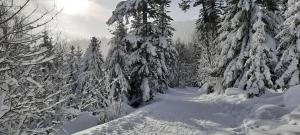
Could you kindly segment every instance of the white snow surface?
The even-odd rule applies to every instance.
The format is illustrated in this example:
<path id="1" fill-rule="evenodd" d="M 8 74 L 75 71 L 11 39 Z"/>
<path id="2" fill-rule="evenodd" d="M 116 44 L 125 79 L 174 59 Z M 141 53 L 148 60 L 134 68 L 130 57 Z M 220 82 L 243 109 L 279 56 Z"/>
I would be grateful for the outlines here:
<path id="1" fill-rule="evenodd" d="M 300 106 L 292 107 L 286 107 L 284 104 L 284 94 L 280 93 L 268 93 L 264 96 L 259 98 L 247 99 L 244 93 L 239 94 L 238 90 L 234 89 L 227 95 L 221 95 L 213 94 L 207 95 L 195 88 L 187 88 L 181 89 L 178 88 L 174 89 L 170 89 L 167 94 L 158 96 L 150 104 L 140 108 L 129 114 L 113 121 L 100 125 L 75 133 L 75 135 L 157 135 L 239 135 L 271 135 L 275 134 L 286 135 L 300 135 Z"/>
<path id="2" fill-rule="evenodd" d="M 85 129 L 92 127 L 96 125 L 100 122 L 97 117 L 93 116 L 88 113 L 82 113 L 75 119 L 71 121 L 66 123 L 60 128 L 55 132 L 52 133 L 52 135 L 67 135 L 72 134 Z"/>
<path id="3" fill-rule="evenodd" d="M 292 87 L 286 91 L 286 92 L 284 96 L 284 102 L 286 106 L 296 106 L 300 105 L 300 85 L 299 85 Z"/>

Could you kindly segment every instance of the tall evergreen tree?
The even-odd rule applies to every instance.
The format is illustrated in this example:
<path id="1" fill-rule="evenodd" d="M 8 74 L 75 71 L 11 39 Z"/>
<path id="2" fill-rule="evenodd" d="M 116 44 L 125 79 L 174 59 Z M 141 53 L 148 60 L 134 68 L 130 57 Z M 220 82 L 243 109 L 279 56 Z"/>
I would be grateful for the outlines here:
<path id="1" fill-rule="evenodd" d="M 78 57 L 75 51 L 76 51 L 74 46 L 70 46 L 70 52 L 66 52 L 65 51 L 63 55 L 58 55 L 58 57 L 62 57 L 63 60 L 59 69 L 58 70 L 59 73 L 58 76 L 61 76 L 61 81 L 56 83 L 61 85 L 61 91 L 60 98 L 64 98 L 66 100 L 61 106 L 60 110 L 62 114 L 65 121 L 70 120 L 76 117 L 80 114 L 81 110 L 79 110 L 76 106 L 76 91 L 78 88 L 78 80 L 80 65 L 80 56 Z M 62 48 L 58 49 L 59 50 L 63 50 Z"/>
<path id="2" fill-rule="evenodd" d="M 108 79 L 109 87 L 110 92 L 114 93 L 114 96 L 117 101 L 121 98 L 124 102 L 128 102 L 127 97 L 127 93 L 130 89 L 128 70 L 129 66 L 127 61 L 129 58 L 129 56 L 126 50 L 124 39 L 127 33 L 127 31 L 123 22 L 118 22 L 116 29 L 112 34 L 114 35 L 110 42 L 110 50 L 108 54 L 106 62 L 107 62 L 106 66 L 106 70 L 108 75 Z"/>
<path id="3" fill-rule="evenodd" d="M 217 70 L 214 71 L 213 74 L 223 75 L 223 88 L 237 87 L 248 91 L 249 95 L 256 95 L 258 96 L 264 93 L 267 88 L 273 88 L 273 79 L 272 74 L 274 73 L 272 69 L 276 61 L 276 57 L 273 55 L 276 47 L 276 41 L 274 40 L 275 34 L 279 31 L 280 21 L 276 16 L 274 12 L 276 9 L 276 1 L 270 1 L 233 0 L 229 0 L 224 20 L 222 23 L 221 32 L 218 38 L 218 42 L 222 49 L 220 56 L 220 61 Z M 257 35 L 263 36 L 259 39 Z M 263 30 L 259 30 L 259 28 L 263 28 Z"/>
<path id="4" fill-rule="evenodd" d="M 175 61 L 177 56 L 177 52 L 172 42 L 173 31 L 175 30 L 171 25 L 171 21 L 173 21 L 173 19 L 168 15 L 169 11 L 167 10 L 170 6 L 171 1 L 169 0 L 161 0 L 156 3 L 157 16 L 155 18 L 154 23 L 156 26 L 158 30 L 156 32 L 155 36 L 157 51 L 157 61 L 156 65 L 157 73 L 154 80 L 156 84 L 154 88 L 159 92 L 163 93 L 164 91 L 168 89 L 168 86 L 170 82 L 170 80 L 174 74 L 175 69 L 173 68 L 175 65 Z"/>
<path id="5" fill-rule="evenodd" d="M 163 57 L 163 55 L 158 54 L 159 50 L 158 47 L 160 43 L 158 39 L 159 39 L 161 35 L 157 33 L 158 31 L 162 32 L 157 25 L 157 23 L 151 23 L 150 19 L 151 20 L 157 20 L 156 16 L 159 17 L 163 14 L 159 14 L 159 10 L 156 10 L 156 8 L 149 8 L 152 7 L 159 7 L 158 4 L 163 4 L 162 7 L 165 8 L 167 7 L 169 2 L 165 2 L 153 0 L 126 0 L 128 1 L 123 1 L 118 4 L 117 7 L 113 13 L 113 16 L 106 22 L 110 25 L 117 21 L 128 20 L 129 16 L 134 18 L 131 25 L 132 30 L 130 31 L 128 35 L 124 38 L 126 43 L 128 53 L 131 55 L 130 66 L 131 69 L 130 74 L 130 81 L 131 91 L 128 91 L 129 99 L 131 103 L 140 103 L 144 101 L 148 101 L 152 99 L 152 98 L 158 90 L 157 84 L 158 80 L 163 81 L 166 72 L 162 69 L 163 68 L 162 62 L 165 62 Z M 158 82 L 164 85 L 168 83 L 162 82 Z M 164 25 L 166 24 L 169 22 L 165 22 Z M 164 38 L 168 40 L 168 37 Z"/>
<path id="6" fill-rule="evenodd" d="M 64 70 L 66 73 L 64 77 L 64 83 L 69 87 L 70 91 L 70 93 L 75 93 L 75 92 L 77 88 L 77 83 L 78 77 L 80 66 L 80 58 L 81 56 L 78 57 L 75 51 L 76 51 L 74 46 L 71 46 L 70 48 L 70 52 L 67 54 L 65 59 L 66 59 L 64 63 Z"/>
<path id="7" fill-rule="evenodd" d="M 78 78 L 78 89 L 76 92 L 76 96 L 75 101 L 76 99 L 78 109 L 82 111 L 92 112 L 95 116 L 96 115 L 100 114 L 102 109 L 108 106 L 106 102 L 108 97 L 106 96 L 108 95 L 106 90 L 105 83 L 104 65 L 104 63 L 102 55 L 100 52 L 100 42 L 97 38 L 93 37 L 92 36 L 91 42 L 88 49 L 87 49 L 83 58 L 82 59 L 81 63 L 81 67 Z"/>
<path id="8" fill-rule="evenodd" d="M 275 72 L 277 77 L 276 84 L 281 88 L 288 88 L 292 86 L 296 85 L 300 83 L 300 69 L 299 65 L 300 53 L 300 13 L 299 14 L 300 6 L 300 1 L 298 0 L 289 0 L 288 3 L 288 9 L 285 13 L 286 20 L 285 21 L 283 25 L 283 30 L 277 35 L 277 39 L 279 39 L 280 43 L 277 49 L 278 53 L 277 53 L 280 59 L 279 62 L 276 67 Z"/>

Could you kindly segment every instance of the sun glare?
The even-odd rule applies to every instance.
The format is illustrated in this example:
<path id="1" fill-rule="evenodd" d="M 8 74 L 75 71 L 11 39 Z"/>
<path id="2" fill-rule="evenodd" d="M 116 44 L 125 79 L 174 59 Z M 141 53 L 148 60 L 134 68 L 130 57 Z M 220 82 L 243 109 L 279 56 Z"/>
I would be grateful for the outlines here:
<path id="1" fill-rule="evenodd" d="M 57 6 L 59 9 L 63 9 L 62 13 L 69 14 L 71 15 L 78 14 L 84 11 L 88 6 L 89 1 L 87 0 L 56 0 Z"/>

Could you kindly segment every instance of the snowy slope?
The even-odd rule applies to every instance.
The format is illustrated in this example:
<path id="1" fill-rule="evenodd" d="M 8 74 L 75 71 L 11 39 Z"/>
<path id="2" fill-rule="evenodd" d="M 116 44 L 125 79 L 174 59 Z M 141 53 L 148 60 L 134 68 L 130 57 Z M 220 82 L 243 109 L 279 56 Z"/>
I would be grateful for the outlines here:
<path id="1" fill-rule="evenodd" d="M 105 124 L 100 125 L 77 133 L 74 135 L 102 135 L 106 134 L 113 135 L 130 135 L 134 134 L 143 135 L 147 134 L 180 135 L 242 135 L 246 134 L 253 135 L 259 135 L 281 133 L 291 135 L 300 134 L 300 108 L 297 109 L 288 107 L 284 107 L 283 95 L 279 93 L 268 93 L 265 97 L 250 99 L 246 99 L 244 94 L 239 94 L 236 90 L 226 95 L 205 95 L 193 88 L 188 88 L 186 89 L 172 89 L 165 95 L 158 96 L 155 101 L 151 104 L 139 109 L 128 115 Z"/>

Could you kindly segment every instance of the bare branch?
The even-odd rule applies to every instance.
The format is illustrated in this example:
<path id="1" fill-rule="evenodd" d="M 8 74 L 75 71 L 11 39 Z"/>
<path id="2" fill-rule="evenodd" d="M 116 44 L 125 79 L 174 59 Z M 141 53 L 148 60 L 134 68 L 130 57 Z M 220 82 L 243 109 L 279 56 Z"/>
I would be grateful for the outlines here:
<path id="1" fill-rule="evenodd" d="M 1 24 L 2 24 L 10 20 L 22 11 L 27 5 L 31 0 L 26 0 L 26 2 L 18 9 L 20 10 L 18 10 L 13 14 L 5 20 L 1 22 L 0 23 Z"/>

